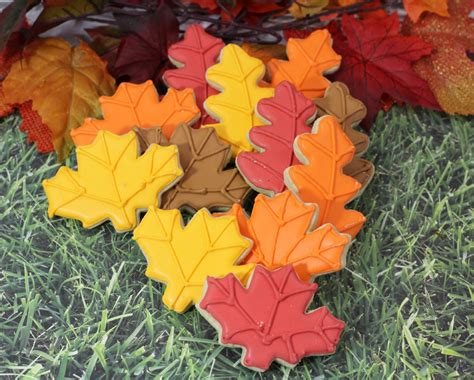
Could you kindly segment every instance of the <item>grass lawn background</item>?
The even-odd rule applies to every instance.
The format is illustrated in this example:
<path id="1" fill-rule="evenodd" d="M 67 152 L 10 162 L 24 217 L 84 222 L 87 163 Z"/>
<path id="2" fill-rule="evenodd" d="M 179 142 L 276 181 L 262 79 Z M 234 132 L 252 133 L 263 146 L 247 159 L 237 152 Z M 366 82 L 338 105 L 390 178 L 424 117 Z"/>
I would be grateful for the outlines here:
<path id="1" fill-rule="evenodd" d="M 215 330 L 193 309 L 182 316 L 168 310 L 160 303 L 163 286 L 145 278 L 146 259 L 131 239 L 132 233 L 116 234 L 109 223 L 87 231 L 77 221 L 47 217 L 47 201 L 40 182 L 54 175 L 58 168 L 55 156 L 38 154 L 18 129 L 20 118 L 12 116 L 0 122 L 0 377 L 24 375 L 28 378 L 176 377 L 183 378 L 311 378 L 363 378 L 464 377 L 474 373 L 473 294 L 473 271 L 471 265 L 473 246 L 472 120 L 408 108 L 394 109 L 378 118 L 371 135 L 371 145 L 365 157 L 376 164 L 376 176 L 362 196 L 350 206 L 367 214 L 368 220 L 349 251 L 347 268 L 343 272 L 318 277 L 319 289 L 311 308 L 326 304 L 333 314 L 348 324 L 336 352 L 333 356 L 306 358 L 293 370 L 275 364 L 264 375 L 248 370 L 239 364 L 241 350 L 224 348 L 217 343 Z"/>

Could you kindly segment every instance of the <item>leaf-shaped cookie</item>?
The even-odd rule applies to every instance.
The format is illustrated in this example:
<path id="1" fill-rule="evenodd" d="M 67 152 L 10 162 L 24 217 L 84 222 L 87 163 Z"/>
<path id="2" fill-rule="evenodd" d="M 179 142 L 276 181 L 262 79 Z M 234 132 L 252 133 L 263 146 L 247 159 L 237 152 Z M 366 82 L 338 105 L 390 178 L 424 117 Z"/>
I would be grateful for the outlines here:
<path id="1" fill-rule="evenodd" d="M 234 156 L 243 151 L 251 151 L 252 147 L 246 137 L 251 128 L 262 123 L 255 111 L 257 103 L 264 98 L 272 97 L 274 93 L 273 87 L 260 87 L 259 83 L 265 72 L 265 66 L 259 59 L 249 56 L 243 49 L 236 45 L 230 43 L 221 50 L 219 63 L 207 69 L 206 78 L 210 84 L 222 91 L 217 95 L 210 96 L 205 102 L 205 108 L 211 116 L 219 120 L 216 124 L 205 125 L 215 128 L 220 138 L 231 145 Z"/>
<path id="2" fill-rule="evenodd" d="M 226 215 L 235 215 L 239 223 L 239 227 L 242 234 L 255 242 L 250 253 L 245 259 L 246 263 L 260 264 L 271 270 L 290 264 L 294 266 L 296 272 L 301 279 L 306 281 L 318 275 L 338 271 L 345 267 L 346 255 L 352 238 L 348 235 L 340 234 L 332 225 L 326 224 L 314 230 L 318 211 L 316 205 L 302 203 L 288 190 L 270 199 L 261 194 L 256 197 L 251 216 L 248 218 L 240 205 L 235 205 Z"/>
<path id="3" fill-rule="evenodd" d="M 99 131 L 93 143 L 76 149 L 78 167 L 78 171 L 62 166 L 53 178 L 43 181 L 43 185 L 49 202 L 48 214 L 51 219 L 54 215 L 81 220 L 85 228 L 90 228 L 110 219 L 117 231 L 121 232 L 131 230 L 136 226 L 138 212 L 159 203 L 159 194 L 176 182 L 182 174 L 178 158 L 178 152 L 176 146 L 163 147 L 156 145 L 150 147 L 144 155 L 138 157 L 138 145 L 135 133 L 131 132 L 121 136 L 105 131 Z"/>
<path id="4" fill-rule="evenodd" d="M 367 150 L 369 143 L 369 136 L 352 128 L 361 122 L 365 117 L 367 113 L 367 109 L 363 103 L 350 95 L 348 87 L 343 82 L 333 82 L 326 90 L 323 98 L 316 98 L 312 100 L 318 106 L 318 116 L 332 115 L 338 120 L 341 126 L 355 147 L 356 151 L 355 155 L 361 155 Z M 365 188 L 372 178 L 375 170 L 373 165 L 369 161 L 356 157 L 344 168 L 344 173 L 356 179 Z"/>
<path id="5" fill-rule="evenodd" d="M 241 152 L 236 159 L 236 165 L 248 183 L 256 190 L 271 196 L 276 193 L 282 192 L 285 188 L 283 177 L 284 170 L 290 166 L 299 163 L 293 151 L 293 143 L 297 135 L 311 132 L 309 124 L 313 121 L 316 114 L 316 108 L 312 102 L 296 90 L 293 85 L 285 81 L 275 87 L 275 97 L 268 99 L 262 99 L 257 106 L 258 115 L 271 124 L 250 129 L 249 140 L 258 152 Z"/>
<path id="6" fill-rule="evenodd" d="M 298 195 L 302 201 L 317 204 L 320 209 L 317 225 L 331 223 L 341 232 L 350 234 L 354 238 L 365 221 L 364 215 L 357 211 L 345 209 L 345 205 L 357 196 L 361 189 L 360 183 L 355 179 L 343 174 L 343 168 L 352 161 L 356 149 L 333 116 L 324 116 L 316 121 L 311 134 L 299 135 L 295 141 L 295 154 L 304 165 L 296 165 L 289 168 L 285 171 L 285 182 L 288 188 Z"/>
<path id="7" fill-rule="evenodd" d="M 168 54 L 171 61 L 178 69 L 167 70 L 164 74 L 163 78 L 166 84 L 171 87 L 182 90 L 189 88 L 193 89 L 196 97 L 196 102 L 201 112 L 201 120 L 202 124 L 210 123 L 214 122 L 207 114 L 204 109 L 203 102 L 210 96 L 218 93 L 218 91 L 209 85 L 206 80 L 206 73 L 207 69 L 216 63 L 219 54 L 221 50 L 225 45 L 222 40 L 207 34 L 202 26 L 198 24 L 192 24 L 187 29 L 182 40 L 172 45 L 168 50 Z"/>
<path id="8" fill-rule="evenodd" d="M 141 84 L 123 83 L 119 86 L 115 94 L 110 97 L 101 97 L 100 101 L 104 117 L 103 120 L 87 118 L 82 126 L 72 131 L 71 136 L 76 146 L 89 144 L 93 141 L 99 130 L 107 130 L 119 135 L 127 133 L 137 126 L 144 128 L 161 127 L 165 136 L 169 138 L 177 126 L 181 124 L 192 125 L 200 116 L 199 110 L 195 103 L 193 91 L 189 88 L 181 91 L 170 88 L 167 93 L 160 101 L 156 90 L 151 79 Z"/>
<path id="9" fill-rule="evenodd" d="M 114 89 L 114 79 L 107 73 L 106 65 L 87 44 L 81 41 L 79 45 L 72 46 L 64 40 L 55 38 L 37 39 L 26 47 L 22 59 L 14 63 L 7 78 L 3 81 L 3 88 L 7 102 L 14 104 L 19 104 L 32 100 L 34 108 L 51 131 L 53 136 L 53 144 L 61 160 L 69 153 L 69 149 L 72 144 L 69 133 L 72 129 L 76 128 L 83 122 L 84 118 L 89 116 L 96 117 L 100 115 L 99 97 L 103 95 L 110 95 Z"/>
<path id="10" fill-rule="evenodd" d="M 241 361 L 244 366 L 257 371 L 266 371 L 274 359 L 281 364 L 293 367 L 305 356 L 334 354 L 341 333 L 345 326 L 343 322 L 335 318 L 325 306 L 311 311 L 306 311 L 317 289 L 317 284 L 311 284 L 300 281 L 294 272 L 292 266 L 288 265 L 278 270 L 271 272 L 260 266 L 256 267 L 248 287 L 244 288 L 232 274 L 220 279 L 208 278 L 205 293 L 197 308 L 202 315 L 219 331 L 219 343 L 230 346 L 240 346 L 243 350 Z"/>
<path id="11" fill-rule="evenodd" d="M 337 70 L 341 61 L 341 56 L 335 53 L 332 47 L 332 41 L 330 33 L 326 30 L 316 30 L 304 39 L 290 38 L 288 42 L 287 49 L 288 61 L 273 59 L 267 64 L 272 77 L 272 85 L 275 86 L 283 80 L 287 80 L 294 84 L 297 89 L 310 99 L 323 96 L 325 90 L 330 83 L 322 74 L 329 74 Z"/>
<path id="12" fill-rule="evenodd" d="M 194 211 L 204 207 L 208 209 L 228 209 L 235 203 L 241 203 L 251 190 L 237 169 L 224 169 L 231 158 L 230 146 L 220 140 L 213 128 L 195 129 L 182 125 L 175 130 L 169 142 L 178 147 L 181 165 L 184 171 L 182 179 L 172 188 L 162 195 L 162 209 L 186 208 Z M 140 141 L 143 149 L 153 143 L 168 145 L 161 133 L 152 129 L 148 131 L 144 130 L 138 131 Z"/>
<path id="13" fill-rule="evenodd" d="M 189 307 L 200 300 L 207 276 L 221 277 L 233 272 L 241 281 L 247 277 L 254 266 L 253 264 L 237 265 L 246 254 L 252 243 L 241 235 L 235 217 L 230 216 L 216 217 L 211 216 L 206 209 L 200 209 L 184 228 L 179 210 L 161 210 L 151 206 L 144 218 L 134 232 L 134 237 L 147 259 L 148 263 L 146 274 L 150 279 L 166 283 L 166 289 L 163 296 L 163 302 L 169 309 L 179 312 L 183 312 Z"/>

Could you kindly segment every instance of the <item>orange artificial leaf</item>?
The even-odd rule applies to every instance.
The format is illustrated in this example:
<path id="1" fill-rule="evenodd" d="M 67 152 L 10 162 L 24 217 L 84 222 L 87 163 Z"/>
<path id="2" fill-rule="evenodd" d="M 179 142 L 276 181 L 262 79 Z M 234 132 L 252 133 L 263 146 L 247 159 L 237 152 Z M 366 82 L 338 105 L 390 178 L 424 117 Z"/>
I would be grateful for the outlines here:
<path id="1" fill-rule="evenodd" d="M 255 58 L 260 59 L 263 63 L 267 64 L 271 59 L 286 59 L 286 46 L 278 44 L 259 44 L 243 43 L 241 47 L 247 54 Z"/>
<path id="2" fill-rule="evenodd" d="M 181 124 L 190 125 L 199 119 L 200 112 L 195 102 L 194 93 L 190 88 L 180 91 L 170 88 L 165 96 L 160 100 L 152 81 L 149 80 L 142 84 L 122 83 L 113 96 L 100 98 L 104 119 L 102 120 L 87 118 L 82 126 L 71 132 L 72 139 L 76 145 L 84 145 L 89 144 L 93 141 L 99 130 L 106 130 L 119 135 L 127 133 L 135 127 L 146 128 L 160 127 L 165 137 L 169 139 L 177 126 Z"/>
<path id="3" fill-rule="evenodd" d="M 37 111 L 43 121 L 52 132 L 53 144 L 60 160 L 66 157 L 72 144 L 69 133 L 73 129 L 79 126 L 85 118 L 91 116 L 96 117 L 100 115 L 99 96 L 112 94 L 114 87 L 114 80 L 107 72 L 106 65 L 86 43 L 81 41 L 77 46 L 71 46 L 67 41 L 57 38 L 37 39 L 25 48 L 24 57 L 12 65 L 10 72 L 2 84 L 8 104 L 20 104 L 32 100 L 33 109 Z"/>
<path id="4" fill-rule="evenodd" d="M 474 6 L 474 0 L 452 0 L 449 2 L 450 18 L 442 17 L 435 14 L 427 14 L 416 23 L 406 19 L 403 28 L 403 32 L 420 38 L 433 46 L 433 51 L 429 56 L 422 58 L 413 64 L 413 70 L 428 83 L 430 88 L 435 95 L 442 109 L 451 114 L 474 115 L 474 63 L 467 52 L 474 51 L 474 21 L 469 15 Z"/>
<path id="5" fill-rule="evenodd" d="M 427 12 L 435 13 L 441 16 L 447 17 L 449 16 L 448 7 L 448 0 L 403 0 L 403 4 L 406 11 L 408 15 L 413 22 L 417 22 L 419 19 L 422 13 Z"/>
<path id="6" fill-rule="evenodd" d="M 299 196 L 302 201 L 317 204 L 320 209 L 317 225 L 329 223 L 334 225 L 338 231 L 349 234 L 355 238 L 366 219 L 359 211 L 345 209 L 345 205 L 359 195 L 361 184 L 353 178 L 343 173 L 343 168 L 352 161 L 355 153 L 355 148 L 337 121 L 334 116 L 323 116 L 316 121 L 311 134 L 302 134 L 295 139 L 295 154 L 304 165 L 295 165 L 285 170 L 285 183 L 289 189 Z"/>
<path id="7" fill-rule="evenodd" d="M 313 204 L 302 203 L 288 190 L 273 197 L 269 198 L 261 194 L 256 197 L 254 206 L 249 219 L 239 204 L 235 204 L 227 214 L 236 216 L 241 233 L 255 242 L 244 262 L 263 265 L 270 270 L 274 270 L 289 264 L 293 265 L 300 279 L 306 281 L 318 275 L 339 271 L 345 266 L 346 256 L 351 240 L 349 235 L 339 233 L 334 226 L 327 224 L 314 229 L 317 219 L 318 207 Z"/>
<path id="8" fill-rule="evenodd" d="M 267 64 L 272 77 L 272 85 L 275 86 L 284 80 L 291 82 L 295 87 L 307 97 L 311 99 L 323 96 L 326 88 L 331 84 L 323 75 L 331 73 L 337 70 L 340 65 L 341 60 L 341 56 L 335 53 L 332 47 L 332 39 L 330 33 L 326 30 L 316 30 L 304 39 L 290 38 L 288 42 L 287 49 L 288 61 L 273 59 Z"/>
<path id="9" fill-rule="evenodd" d="M 288 11 L 293 17 L 298 18 L 303 18 L 310 15 L 316 14 L 322 11 L 329 4 L 329 0 L 299 0 L 294 2 L 288 9 Z"/>

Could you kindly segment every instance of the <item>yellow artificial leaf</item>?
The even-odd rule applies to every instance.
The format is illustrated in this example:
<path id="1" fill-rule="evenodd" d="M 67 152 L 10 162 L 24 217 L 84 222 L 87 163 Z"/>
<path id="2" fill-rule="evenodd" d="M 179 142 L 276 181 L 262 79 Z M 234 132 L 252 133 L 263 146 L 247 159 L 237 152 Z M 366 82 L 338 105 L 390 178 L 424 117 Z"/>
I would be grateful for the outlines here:
<path id="1" fill-rule="evenodd" d="M 316 14 L 323 10 L 329 3 L 329 0 L 299 0 L 298 2 L 294 2 L 288 9 L 289 13 L 290 13 L 296 18 L 303 18 L 310 15 Z"/>
<path id="2" fill-rule="evenodd" d="M 164 147 L 153 144 L 143 155 L 139 156 L 139 148 L 137 138 L 134 132 L 119 136 L 107 131 L 99 131 L 93 143 L 76 149 L 78 168 L 77 172 L 64 166 L 60 168 L 54 177 L 42 182 L 49 202 L 48 214 L 51 219 L 54 215 L 81 220 L 85 228 L 90 228 L 110 219 L 116 230 L 121 232 L 131 230 L 136 226 L 138 212 L 158 204 L 159 194 L 173 185 L 182 176 L 177 147 L 173 146 Z"/>
<path id="3" fill-rule="evenodd" d="M 232 273 L 241 280 L 246 279 L 254 267 L 255 264 L 237 265 L 245 256 L 252 245 L 251 241 L 241 235 L 236 218 L 232 216 L 211 216 L 206 209 L 199 210 L 184 228 L 181 213 L 177 209 L 169 210 L 161 210 L 151 206 L 144 218 L 134 232 L 134 237 L 147 259 L 148 263 L 146 274 L 151 279 L 165 283 L 166 287 L 163 297 L 163 302 L 169 309 L 179 312 L 184 312 L 193 304 L 198 303 L 201 298 L 206 280 L 208 276 L 219 278 Z"/>
<path id="4" fill-rule="evenodd" d="M 99 117 L 101 112 L 99 101 L 100 96 L 113 94 L 115 81 L 107 72 L 106 65 L 87 44 L 81 41 L 78 46 L 72 46 L 64 40 L 55 38 L 47 39 L 39 39 L 27 46 L 22 59 L 13 64 L 9 74 L 3 83 L 6 100 L 13 104 L 20 104 L 31 100 L 33 109 L 37 111 L 43 121 L 51 131 L 53 136 L 53 145 L 61 160 L 66 157 L 72 144 L 69 132 L 73 129 L 81 125 L 86 117 Z"/>
<path id="5" fill-rule="evenodd" d="M 243 151 L 252 151 L 253 149 L 247 138 L 248 131 L 255 126 L 263 124 L 262 120 L 258 117 L 255 108 L 260 99 L 272 97 L 275 89 L 269 87 L 263 88 L 259 84 L 265 73 L 265 66 L 262 61 L 249 55 L 240 47 L 231 43 L 222 49 L 219 63 L 210 67 L 207 71 L 206 78 L 211 85 L 221 91 L 221 93 L 208 97 L 204 105 L 207 112 L 220 122 L 213 124 L 206 125 L 203 127 L 214 127 L 222 140 L 230 144 L 234 156 Z"/>

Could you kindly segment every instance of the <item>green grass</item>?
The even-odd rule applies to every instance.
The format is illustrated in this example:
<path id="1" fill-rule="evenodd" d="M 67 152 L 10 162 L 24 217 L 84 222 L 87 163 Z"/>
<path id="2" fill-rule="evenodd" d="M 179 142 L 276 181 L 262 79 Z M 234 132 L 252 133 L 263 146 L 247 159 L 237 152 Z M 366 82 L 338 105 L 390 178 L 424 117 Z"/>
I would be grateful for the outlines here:
<path id="1" fill-rule="evenodd" d="M 78 222 L 59 218 L 48 220 L 46 213 L 48 205 L 40 182 L 56 173 L 58 166 L 53 155 L 39 155 L 18 130 L 19 118 L 9 117 L 0 125 L 0 375 L 55 378 L 149 377 L 206 378 L 252 377 L 277 378 L 431 378 L 466 377 L 474 372 L 473 296 L 472 241 L 472 207 L 474 192 L 472 181 L 472 155 L 473 131 L 470 120 L 406 108 L 380 115 L 373 129 L 371 145 L 366 157 L 375 163 L 377 170 L 374 180 L 353 207 L 367 214 L 368 221 L 349 252 L 347 269 L 340 273 L 323 276 L 318 280 L 320 287 L 314 305 L 324 304 L 348 325 L 335 355 L 306 359 L 292 371 L 276 364 L 262 376 L 239 365 L 240 350 L 223 348 L 217 344 L 215 332 L 194 309 L 182 315 L 167 311 L 161 302 L 162 286 L 144 277 L 146 261 L 130 234 L 115 234 L 109 223 L 90 230 L 84 230 Z"/>

